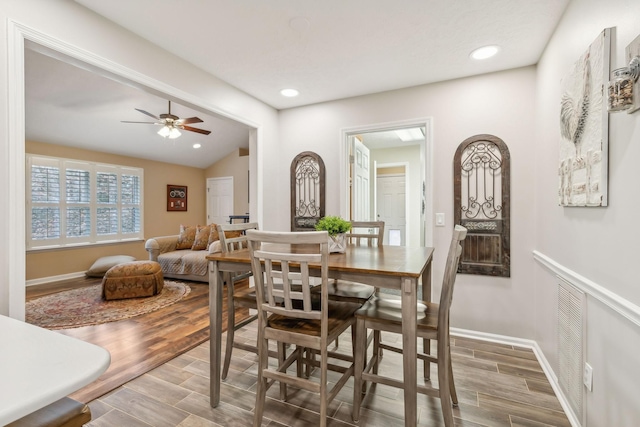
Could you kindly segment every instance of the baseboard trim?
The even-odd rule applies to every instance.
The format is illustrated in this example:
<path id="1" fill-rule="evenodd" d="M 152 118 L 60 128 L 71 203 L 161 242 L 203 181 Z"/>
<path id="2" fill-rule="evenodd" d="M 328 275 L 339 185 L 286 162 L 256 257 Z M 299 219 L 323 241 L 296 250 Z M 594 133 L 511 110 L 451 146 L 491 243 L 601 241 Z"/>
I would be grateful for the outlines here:
<path id="1" fill-rule="evenodd" d="M 533 251 L 534 259 L 553 273 L 575 286 L 579 289 L 611 309 L 637 326 L 640 326 L 640 307 L 617 294 L 569 269 L 552 259 L 538 251 Z"/>
<path id="2" fill-rule="evenodd" d="M 534 353 L 543 370 L 543 371 L 570 422 L 572 427 L 582 427 L 579 419 L 573 411 L 558 384 L 557 378 L 550 364 L 536 341 L 527 339 L 500 335 L 456 328 L 451 328 L 450 331 L 453 337 L 459 337 L 476 339 L 491 342 L 516 346 L 531 349 Z"/>
<path id="3" fill-rule="evenodd" d="M 85 277 L 85 273 L 83 270 L 82 272 L 78 272 L 40 278 L 28 280 L 26 282 L 26 287 L 54 282 L 59 281 L 80 278 Z"/>

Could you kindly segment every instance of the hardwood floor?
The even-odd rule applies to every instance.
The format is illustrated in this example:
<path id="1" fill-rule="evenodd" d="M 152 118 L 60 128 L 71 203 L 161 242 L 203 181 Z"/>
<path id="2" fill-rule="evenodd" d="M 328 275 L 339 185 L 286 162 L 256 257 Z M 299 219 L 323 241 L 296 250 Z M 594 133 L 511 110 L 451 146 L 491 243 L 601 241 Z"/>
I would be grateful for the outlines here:
<path id="1" fill-rule="evenodd" d="M 74 399 L 87 403 L 181 354 L 195 347 L 209 339 L 208 283 L 186 282 L 191 287 L 191 292 L 179 302 L 156 311 L 128 319 L 99 325 L 57 330 L 56 331 L 106 348 L 111 354 L 111 365 L 105 373 L 92 383 L 71 395 Z M 27 288 L 27 300 L 69 289 L 99 284 L 102 279 L 88 279 L 82 278 Z M 248 316 L 248 310 L 239 310 L 235 312 L 238 320 Z M 226 297 L 223 301 L 223 310 L 226 310 Z M 247 282 L 238 286 L 248 286 Z"/>
<path id="2" fill-rule="evenodd" d="M 112 352 L 113 366 L 95 383 L 71 396 L 89 403 L 94 419 L 86 426 L 97 427 L 179 426 L 184 427 L 227 426 L 252 426 L 257 366 L 255 355 L 235 348 L 230 373 L 221 386 L 221 404 L 216 408 L 210 408 L 209 400 L 208 285 L 190 282 L 191 294 L 183 301 L 159 311 L 121 322 L 59 331 L 106 347 Z M 520 427 L 571 426 L 532 351 L 528 349 L 452 336 L 452 352 L 454 376 L 460 404 L 454 411 L 456 426 L 491 426 Z M 278 387 L 269 390 L 263 426 L 318 426 L 319 404 L 315 394 L 291 389 L 288 403 L 278 400 Z M 402 391 L 378 383 L 370 389 L 363 401 L 359 426 L 403 425 Z M 351 419 L 352 383 L 351 379 L 330 406 L 329 426 L 355 426 Z M 418 426 L 443 426 L 438 399 L 418 395 Z M 380 369 L 388 374 L 401 377 L 401 356 L 386 351 Z M 59 291 L 66 286 L 79 285 L 66 283 L 28 289 L 28 297 Z M 256 341 L 256 322 L 236 331 L 236 338 Z M 348 349 L 352 342 L 348 331 L 339 339 L 340 347 Z M 386 340 L 398 340 L 399 335 L 383 334 Z M 438 381 L 433 367 L 432 381 Z"/>
<path id="3" fill-rule="evenodd" d="M 94 419 L 87 425 L 92 427 L 139 426 L 175 426 L 186 427 L 219 426 L 252 426 L 257 367 L 255 355 L 235 348 L 229 377 L 221 384 L 221 404 L 216 408 L 209 407 L 209 343 L 207 342 L 90 403 Z M 491 426 L 520 427 L 571 426 L 531 350 L 469 339 L 454 338 L 452 342 L 454 376 L 460 402 L 459 408 L 454 408 L 455 426 Z M 289 402 L 280 402 L 277 387 L 269 389 L 263 425 L 275 427 L 286 426 L 318 426 L 319 401 L 313 393 L 291 389 Z M 364 399 L 359 426 L 403 425 L 403 403 L 401 390 L 378 384 L 371 388 Z M 330 406 L 329 426 L 357 426 L 351 420 L 352 381 L 350 380 Z M 418 395 L 419 426 L 443 426 L 438 399 Z M 380 370 L 401 377 L 401 356 L 386 351 Z M 255 341 L 256 327 L 255 322 L 237 331 L 236 336 Z M 340 347 L 350 348 L 350 335 L 347 331 L 340 339 Z M 383 334 L 386 339 L 399 339 L 395 334 Z M 437 381 L 435 371 L 431 377 Z"/>

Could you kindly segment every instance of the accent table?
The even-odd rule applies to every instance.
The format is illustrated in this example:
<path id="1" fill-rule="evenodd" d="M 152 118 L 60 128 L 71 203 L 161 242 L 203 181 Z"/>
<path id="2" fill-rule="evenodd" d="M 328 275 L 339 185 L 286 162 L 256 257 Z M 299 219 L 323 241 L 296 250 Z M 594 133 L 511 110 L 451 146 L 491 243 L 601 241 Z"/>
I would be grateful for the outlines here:
<path id="1" fill-rule="evenodd" d="M 97 379 L 110 366 L 110 353 L 103 348 L 42 328 L 0 315 L 0 341 L 3 345 L 0 354 L 0 425 L 4 425 L 21 418 L 68 395 Z"/>
<path id="2" fill-rule="evenodd" d="M 417 347 L 416 330 L 418 281 L 422 281 L 423 300 L 430 301 L 431 291 L 431 264 L 434 249 L 429 247 L 417 247 L 389 246 L 375 247 L 348 245 L 345 253 L 331 254 L 329 258 L 329 278 L 333 278 L 365 283 L 378 287 L 400 290 L 403 322 L 402 329 L 403 364 L 405 415 L 405 426 L 415 426 L 417 421 Z M 245 249 L 227 253 L 218 253 L 207 256 L 210 266 L 209 272 L 210 296 L 210 403 L 213 408 L 219 404 L 220 396 L 221 337 L 222 319 L 223 272 L 231 271 L 242 272 L 251 270 L 249 251 Z M 313 269 L 310 274 L 314 275 Z"/>

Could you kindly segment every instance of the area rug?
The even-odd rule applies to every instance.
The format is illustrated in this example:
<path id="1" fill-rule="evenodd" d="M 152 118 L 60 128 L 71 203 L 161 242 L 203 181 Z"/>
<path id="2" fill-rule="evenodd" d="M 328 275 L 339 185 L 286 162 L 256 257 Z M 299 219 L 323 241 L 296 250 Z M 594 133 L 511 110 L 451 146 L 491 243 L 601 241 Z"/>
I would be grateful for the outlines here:
<path id="1" fill-rule="evenodd" d="M 94 325 L 126 319 L 148 313 L 173 304 L 185 297 L 191 290 L 189 286 L 183 283 L 165 280 L 162 292 L 156 296 L 107 301 L 102 299 L 102 285 L 96 285 L 61 292 L 31 300 L 26 303 L 26 322 L 48 329 L 63 329 Z"/>

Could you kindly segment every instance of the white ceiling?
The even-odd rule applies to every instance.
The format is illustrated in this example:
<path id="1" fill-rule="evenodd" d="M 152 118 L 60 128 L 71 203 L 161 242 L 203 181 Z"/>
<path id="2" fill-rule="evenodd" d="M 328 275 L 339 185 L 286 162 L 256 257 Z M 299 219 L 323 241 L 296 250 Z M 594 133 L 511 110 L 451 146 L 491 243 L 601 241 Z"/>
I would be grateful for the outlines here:
<path id="1" fill-rule="evenodd" d="M 277 109 L 282 109 L 536 64 L 569 0 L 268 0 L 130 0 L 124 1 L 74 0 L 86 7 Z M 147 121 L 145 116 L 133 109 L 139 108 L 157 115 L 166 112 L 166 100 L 64 64 L 55 64 L 52 59 L 33 52 L 27 55 L 27 139 L 74 145 L 182 164 L 206 167 L 239 146 L 248 146 L 248 129 L 175 103 L 171 112 L 181 117 L 198 116 L 205 121 L 194 126 L 213 131 L 208 137 L 186 132 L 176 141 L 165 140 L 156 135 L 157 128 L 151 125 L 121 124 L 121 120 Z M 496 43 L 502 49 L 497 57 L 481 62 L 470 59 L 468 54 L 475 48 Z M 300 91 L 298 98 L 284 98 L 278 92 L 284 88 L 294 88 Z M 184 149 L 193 142 L 202 142 L 204 150 Z"/>

